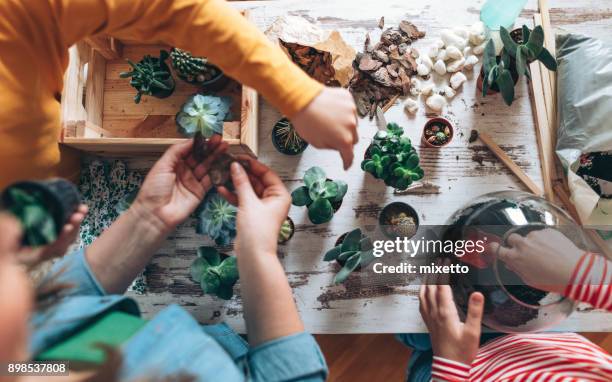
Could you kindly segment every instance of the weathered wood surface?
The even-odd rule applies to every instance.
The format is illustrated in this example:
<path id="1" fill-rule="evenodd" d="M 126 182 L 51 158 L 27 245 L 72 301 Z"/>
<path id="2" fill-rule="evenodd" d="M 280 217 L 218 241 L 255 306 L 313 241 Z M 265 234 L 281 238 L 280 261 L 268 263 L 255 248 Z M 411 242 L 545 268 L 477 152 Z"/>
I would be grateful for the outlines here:
<path id="1" fill-rule="evenodd" d="M 336 267 L 322 261 L 322 253 L 332 246 L 338 235 L 358 225 L 367 231 L 375 229 L 377 213 L 384 204 L 393 200 L 407 201 L 419 211 L 422 224 L 443 224 L 451 213 L 477 195 L 498 190 L 524 189 L 521 184 L 481 143 L 467 144 L 471 128 L 486 131 L 541 188 L 542 184 L 532 113 L 526 83 L 521 79 L 514 104 L 506 108 L 498 95 L 481 98 L 475 87 L 476 75 L 468 75 L 469 80 L 443 114 L 457 129 L 456 137 L 449 146 L 439 150 L 420 147 L 419 152 L 425 172 L 424 187 L 408 195 L 398 196 L 360 169 L 359 162 L 376 128 L 373 121 L 361 120 L 359 127 L 360 143 L 355 147 L 356 162 L 348 172 L 344 172 L 337 153 L 309 148 L 299 157 L 287 157 L 276 152 L 269 139 L 272 126 L 282 116 L 260 99 L 259 158 L 278 172 L 290 190 L 296 188 L 304 171 L 314 165 L 323 166 L 330 178 L 347 180 L 349 191 L 341 208 L 330 223 L 316 226 L 309 223 L 303 208 L 291 207 L 290 215 L 296 223 L 297 232 L 288 245 L 280 246 L 279 255 L 294 291 L 294 296 L 307 329 L 315 333 L 420 332 L 426 330 L 418 314 L 417 285 L 383 286 L 363 286 L 349 290 L 342 286 L 331 286 Z M 409 18 L 428 33 L 416 46 L 425 46 L 442 28 L 470 24 L 478 20 L 481 1 L 413 1 L 397 0 L 359 1 L 297 0 L 276 2 L 239 2 L 236 7 L 250 10 L 252 19 L 263 29 L 279 15 L 288 14 L 302 15 L 326 28 L 338 29 L 349 43 L 361 51 L 366 32 L 371 32 L 373 42 L 378 40 L 378 19 L 384 15 L 387 25 L 397 24 L 401 19 Z M 186 308 L 201 322 L 209 323 L 223 320 L 239 331 L 244 331 L 240 295 L 227 302 L 202 295 L 198 286 L 188 278 L 189 266 L 194 257 L 196 247 L 209 241 L 194 233 L 194 221 L 187 221 L 167 240 L 147 269 L 149 293 L 136 297 L 145 315 L 150 316 L 169 304 L 176 303 Z M 611 1 L 559 0 L 550 2 L 552 26 L 604 37 L 612 25 L 612 6 Z M 577 331 L 612 331 L 612 315 L 583 308 L 553 329 Z M 422 104 L 416 117 L 408 117 L 398 104 L 386 113 L 387 119 L 403 125 L 413 142 L 419 142 L 421 128 L 427 118 Z M 536 1 L 530 1 L 517 23 L 530 22 L 537 7 Z M 155 159 L 127 159 L 131 168 L 147 170 Z M 349 279 L 352 285 L 360 284 L 359 278 Z"/>

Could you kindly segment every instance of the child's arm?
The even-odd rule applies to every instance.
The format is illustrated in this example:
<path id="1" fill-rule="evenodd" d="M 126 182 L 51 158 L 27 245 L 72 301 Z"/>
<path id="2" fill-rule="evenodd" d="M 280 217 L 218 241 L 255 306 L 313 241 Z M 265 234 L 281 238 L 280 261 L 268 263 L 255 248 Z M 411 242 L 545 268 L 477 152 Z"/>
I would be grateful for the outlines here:
<path id="1" fill-rule="evenodd" d="M 586 302 L 596 308 L 605 309 L 612 312 L 612 263 L 603 256 L 588 252 L 583 254 L 572 275 L 571 279 L 564 292 L 564 295 L 574 300 L 579 301 Z"/>

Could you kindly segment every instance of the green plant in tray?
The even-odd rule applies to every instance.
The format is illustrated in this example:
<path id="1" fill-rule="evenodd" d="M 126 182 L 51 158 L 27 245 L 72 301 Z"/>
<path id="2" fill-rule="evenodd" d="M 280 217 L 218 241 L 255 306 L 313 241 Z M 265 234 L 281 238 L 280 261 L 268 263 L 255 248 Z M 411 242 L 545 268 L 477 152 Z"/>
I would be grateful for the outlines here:
<path id="1" fill-rule="evenodd" d="M 198 248 L 197 253 L 198 256 L 191 265 L 190 272 L 191 277 L 195 282 L 199 283 L 204 293 L 214 295 L 225 300 L 229 300 L 233 295 L 233 288 L 239 277 L 236 258 L 219 253 L 214 247 L 203 246 Z"/>
<path id="2" fill-rule="evenodd" d="M 171 75 L 170 70 L 165 61 L 169 57 L 168 52 L 161 50 L 159 58 L 153 57 L 149 55 L 144 56 L 142 60 L 137 63 L 127 60 L 132 69 L 131 71 L 119 73 L 121 78 L 131 78 L 130 85 L 136 89 L 137 93 L 134 98 L 134 103 L 140 103 L 142 95 L 150 95 L 159 98 L 164 98 L 170 96 L 175 88 L 175 82 Z"/>
<path id="3" fill-rule="evenodd" d="M 292 204 L 298 206 L 307 206 L 309 219 L 314 224 L 321 224 L 331 220 L 335 211 L 339 208 L 348 187 L 346 183 L 342 181 L 334 181 L 327 179 L 325 172 L 320 168 L 315 166 L 307 170 L 303 179 L 305 185 L 298 188 L 292 192 Z"/>
<path id="4" fill-rule="evenodd" d="M 373 254 L 373 247 L 371 239 L 362 234 L 361 229 L 356 229 L 346 234 L 344 238 L 338 245 L 327 252 L 324 257 L 324 261 L 337 261 L 342 267 L 333 280 L 337 284 L 344 282 L 352 272 L 366 266 L 372 262 L 375 258 Z"/>
<path id="5" fill-rule="evenodd" d="M 286 118 L 281 118 L 274 126 L 272 130 L 272 141 L 276 149 L 280 152 L 289 155 L 296 155 L 304 151 L 309 144 L 302 138 L 299 135 L 290 121 Z"/>
<path id="6" fill-rule="evenodd" d="M 206 58 L 200 57 L 195 57 L 189 52 L 176 48 L 172 48 L 170 55 L 172 66 L 179 77 L 185 81 L 191 83 L 203 83 L 214 79 L 222 75 L 222 71 L 214 65 L 210 64 Z"/>
<path id="7" fill-rule="evenodd" d="M 223 134 L 223 123 L 228 117 L 231 104 L 231 99 L 228 97 L 220 97 L 208 95 L 195 94 L 188 99 L 177 114 L 175 119 L 178 128 L 178 132 L 187 137 L 193 137 L 199 131 L 204 138 L 210 138 L 214 133 Z"/>
<path id="8" fill-rule="evenodd" d="M 387 125 L 387 131 L 382 130 L 377 132 L 374 137 L 373 141 L 367 151 L 364 159 L 361 164 L 361 168 L 378 179 L 382 179 L 387 185 L 399 190 L 404 190 L 414 182 L 423 178 L 424 172 L 419 165 L 419 157 L 409 138 L 404 136 L 404 132 L 402 128 L 393 122 Z"/>
<path id="9" fill-rule="evenodd" d="M 195 212 L 198 219 L 196 228 L 196 232 L 200 234 L 205 234 L 214 240 L 217 245 L 229 245 L 232 240 L 236 235 L 236 218 L 237 208 L 228 202 L 213 189 L 206 196 L 204 200 Z"/>

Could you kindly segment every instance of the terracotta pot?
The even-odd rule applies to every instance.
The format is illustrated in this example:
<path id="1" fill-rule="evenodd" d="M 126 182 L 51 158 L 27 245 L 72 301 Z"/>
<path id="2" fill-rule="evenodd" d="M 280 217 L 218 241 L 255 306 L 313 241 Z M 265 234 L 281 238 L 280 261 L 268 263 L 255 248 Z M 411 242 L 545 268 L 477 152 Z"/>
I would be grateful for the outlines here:
<path id="1" fill-rule="evenodd" d="M 390 216 L 399 214 L 403 212 L 408 216 L 412 217 L 414 221 L 415 227 L 415 233 L 408 238 L 412 237 L 417 232 L 419 225 L 419 219 L 417 211 L 411 206 L 405 203 L 401 202 L 392 202 L 383 208 L 379 215 L 379 224 L 381 228 L 382 233 L 387 237 L 393 239 L 401 236 L 396 233 L 388 231 Z"/>
<path id="2" fill-rule="evenodd" d="M 440 117 L 436 117 L 428 120 L 423 128 L 422 133 L 421 140 L 426 147 L 435 148 L 440 148 L 445 146 L 449 144 L 452 140 L 454 136 L 454 129 L 452 125 L 449 121 L 445 119 Z M 428 142 L 425 136 L 426 129 L 434 124 L 443 125 L 442 127 L 449 127 L 451 133 L 449 138 L 444 144 L 440 145 L 435 145 Z"/>

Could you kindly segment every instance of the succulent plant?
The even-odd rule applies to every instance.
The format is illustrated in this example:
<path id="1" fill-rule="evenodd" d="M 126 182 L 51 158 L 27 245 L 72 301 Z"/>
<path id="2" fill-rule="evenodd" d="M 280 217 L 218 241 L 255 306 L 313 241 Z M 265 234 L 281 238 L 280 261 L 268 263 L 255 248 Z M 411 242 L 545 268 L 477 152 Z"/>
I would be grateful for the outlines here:
<path id="1" fill-rule="evenodd" d="M 231 299 L 233 295 L 233 287 L 239 278 L 236 258 L 232 256 L 227 256 L 219 253 L 214 247 L 203 246 L 198 248 L 197 253 L 198 256 L 191 265 L 190 272 L 191 277 L 195 282 L 199 283 L 204 293 L 215 295 L 225 300 Z"/>
<path id="2" fill-rule="evenodd" d="M 46 245 L 55 241 L 57 237 L 57 226 L 52 214 L 48 209 L 44 197 L 40 192 L 34 191 L 28 191 L 15 187 L 11 187 L 6 190 L 11 201 L 8 209 L 21 223 L 24 235 L 23 240 L 25 245 L 36 246 Z"/>
<path id="3" fill-rule="evenodd" d="M 172 48 L 170 55 L 172 66 L 179 77 L 189 83 L 203 83 L 211 80 L 221 75 L 222 71 L 214 65 L 210 64 L 206 58 L 200 57 L 194 57 L 190 52 L 182 50 L 178 48 Z"/>
<path id="4" fill-rule="evenodd" d="M 315 166 L 307 170 L 303 178 L 305 185 L 298 188 L 292 192 L 292 204 L 298 206 L 307 206 L 309 219 L 314 224 L 321 224 L 331 220 L 334 213 L 334 205 L 337 209 L 347 191 L 348 186 L 345 182 L 328 180 L 324 171 L 320 168 Z"/>
<path id="5" fill-rule="evenodd" d="M 290 240 L 294 233 L 294 224 L 290 217 L 287 217 L 283 222 L 279 231 L 278 239 L 278 243 L 281 244 L 285 243 Z"/>
<path id="6" fill-rule="evenodd" d="M 202 203 L 196 211 L 198 220 L 196 228 L 196 232 L 200 234 L 205 234 L 215 241 L 216 245 L 229 245 L 232 240 L 236 235 L 236 218 L 237 208 L 228 202 L 213 189 L 207 194 Z"/>
<path id="7" fill-rule="evenodd" d="M 334 278 L 334 284 L 339 284 L 345 281 L 352 272 L 361 267 L 365 267 L 375 259 L 373 252 L 373 247 L 371 239 L 363 235 L 359 228 L 348 233 L 342 241 L 338 245 L 327 252 L 324 257 L 324 261 L 336 261 L 343 266 Z"/>
<path id="8" fill-rule="evenodd" d="M 142 95 L 149 95 L 161 98 L 168 97 L 174 90 L 175 84 L 168 67 L 164 62 L 168 57 L 168 52 L 161 50 L 159 58 L 155 58 L 148 55 L 144 56 L 142 60 L 135 64 L 130 60 L 126 60 L 132 68 L 132 71 L 119 73 L 121 78 L 127 78 L 131 77 L 130 85 L 136 89 L 137 93 L 134 98 L 134 102 L 138 104 L 141 100 Z"/>
<path id="9" fill-rule="evenodd" d="M 188 137 L 192 137 L 199 131 L 204 138 L 210 138 L 214 133 L 222 134 L 223 130 L 223 122 L 228 117 L 231 104 L 231 99 L 228 97 L 220 97 L 207 95 L 195 94 L 188 99 L 177 114 L 175 118 L 179 133 Z"/>
<path id="10" fill-rule="evenodd" d="M 285 154 L 292 155 L 296 155 L 304 151 L 308 144 L 303 138 L 301 138 L 290 121 L 286 118 L 281 118 L 274 126 L 272 133 L 272 140 L 274 145 L 277 150 Z"/>
<path id="11" fill-rule="evenodd" d="M 366 153 L 366 158 L 362 161 L 361 166 L 363 170 L 372 174 L 375 178 L 384 180 L 385 184 L 399 190 L 404 190 L 415 181 L 422 179 L 424 172 L 419 165 L 419 157 L 409 138 L 403 136 L 404 132 L 402 128 L 393 122 L 387 125 L 387 131 L 378 131 L 374 137 L 373 141 Z"/>

